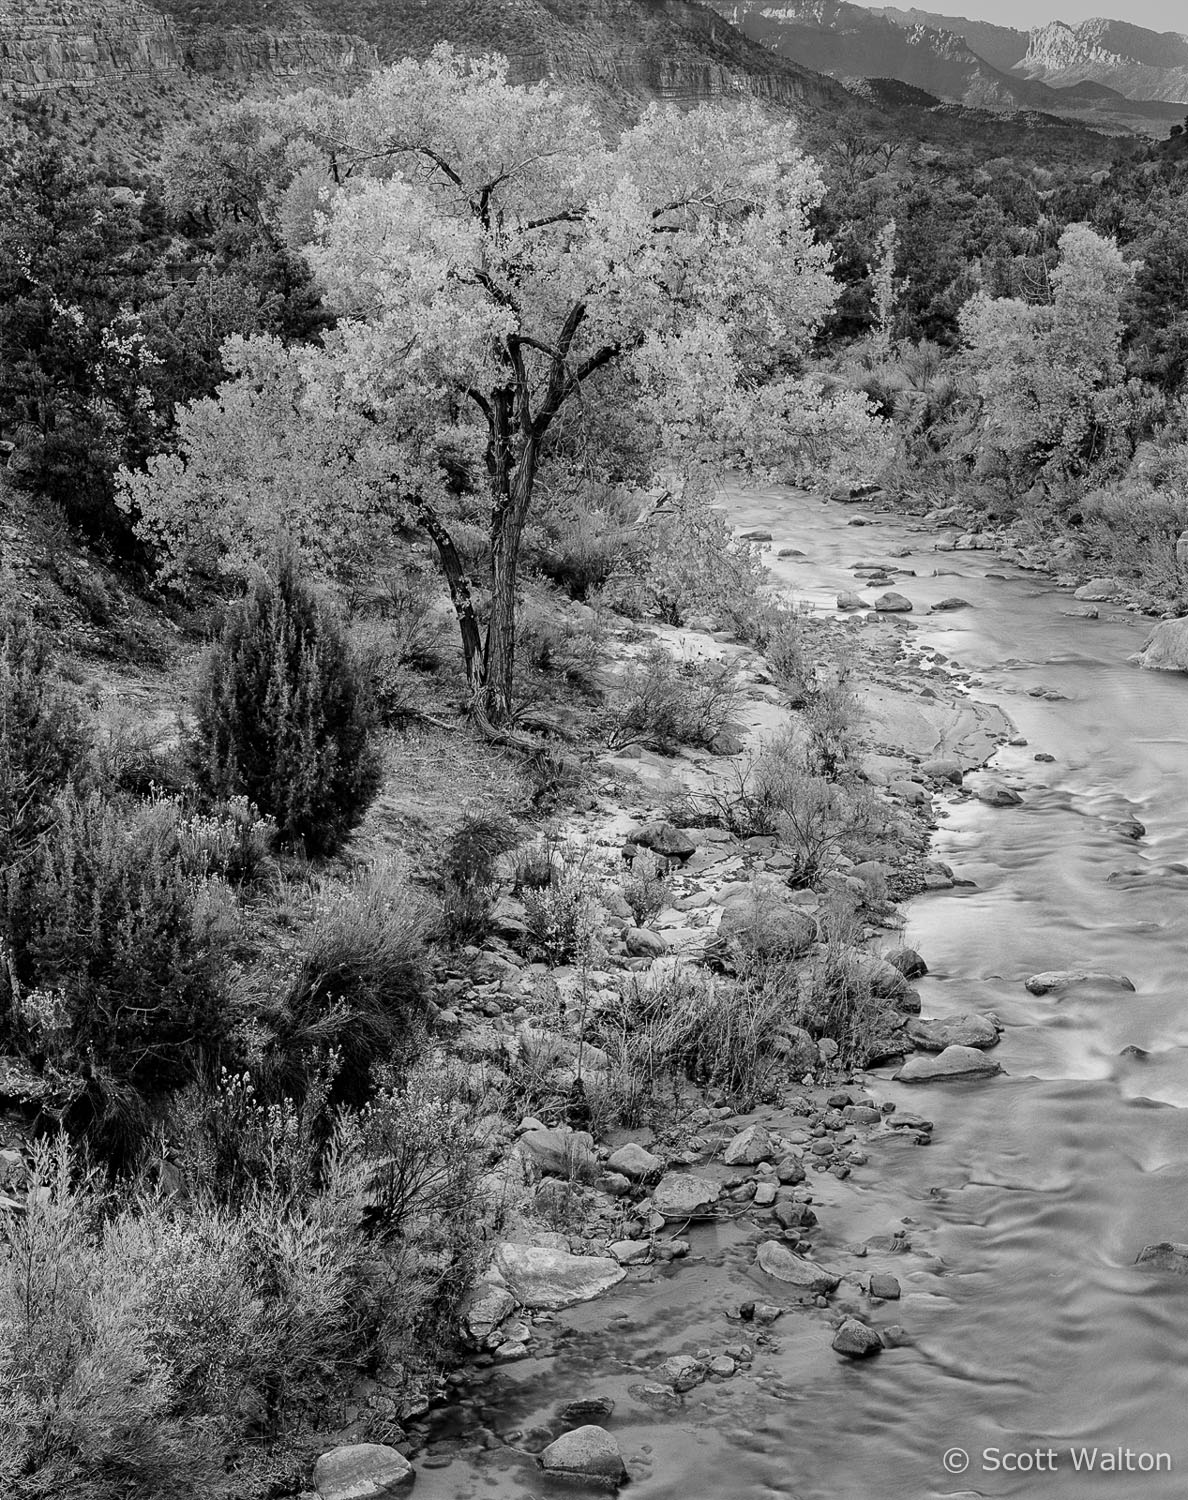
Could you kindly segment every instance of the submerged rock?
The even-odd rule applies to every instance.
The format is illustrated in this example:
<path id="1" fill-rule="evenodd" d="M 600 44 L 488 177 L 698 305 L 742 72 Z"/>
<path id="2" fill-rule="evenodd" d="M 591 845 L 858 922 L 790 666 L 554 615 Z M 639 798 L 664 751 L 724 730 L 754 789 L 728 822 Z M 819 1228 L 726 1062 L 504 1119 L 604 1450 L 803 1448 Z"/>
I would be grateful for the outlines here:
<path id="1" fill-rule="evenodd" d="M 363 1443 L 341 1446 L 320 1456 L 314 1468 L 314 1487 L 320 1500 L 383 1500 L 407 1489 L 415 1482 L 416 1472 L 411 1463 L 393 1448 L 382 1444 Z"/>
<path id="2" fill-rule="evenodd" d="M 1147 638 L 1135 659 L 1143 669 L 1188 672 L 1188 616 L 1177 619 L 1162 621 Z"/>
<path id="3" fill-rule="evenodd" d="M 1049 971 L 1031 976 L 1026 982 L 1026 989 L 1034 995 L 1042 995 L 1082 986 L 1131 992 L 1135 989 L 1133 982 L 1123 974 L 1100 971 L 1066 970 L 1062 971 Z"/>
<path id="4" fill-rule="evenodd" d="M 760 1246 L 756 1255 L 756 1263 L 765 1273 L 805 1294 L 821 1295 L 831 1293 L 841 1281 L 839 1275 L 795 1253 L 780 1241 L 770 1240 Z"/>
<path id="5" fill-rule="evenodd" d="M 910 1083 L 991 1077 L 1001 1072 L 1001 1067 L 990 1059 L 977 1047 L 950 1045 L 938 1054 L 916 1055 L 893 1075 L 897 1081 Z"/>
<path id="6" fill-rule="evenodd" d="M 497 1247 L 493 1264 L 519 1303 L 530 1310 L 558 1310 L 596 1297 L 622 1281 L 627 1273 L 614 1259 L 594 1256 L 578 1256 L 556 1248 L 516 1244 L 505 1241 Z"/>
<path id="7" fill-rule="evenodd" d="M 907 1025 L 907 1038 L 917 1047 L 927 1051 L 940 1052 L 953 1045 L 985 1049 L 993 1046 L 999 1041 L 999 1029 L 993 1022 L 981 1015 L 966 1014 L 938 1019 L 922 1020 L 914 1017 Z"/>
<path id="8" fill-rule="evenodd" d="M 599 1426 L 587 1425 L 564 1434 L 546 1447 L 540 1455 L 541 1466 L 548 1472 L 604 1480 L 620 1485 L 626 1477 L 626 1468 L 617 1442 L 611 1434 Z"/>
<path id="9" fill-rule="evenodd" d="M 1157 1244 L 1145 1246 L 1136 1258 L 1136 1264 L 1146 1266 L 1153 1270 L 1168 1272 L 1188 1277 L 1188 1244 L 1169 1242 L 1161 1242 Z"/>

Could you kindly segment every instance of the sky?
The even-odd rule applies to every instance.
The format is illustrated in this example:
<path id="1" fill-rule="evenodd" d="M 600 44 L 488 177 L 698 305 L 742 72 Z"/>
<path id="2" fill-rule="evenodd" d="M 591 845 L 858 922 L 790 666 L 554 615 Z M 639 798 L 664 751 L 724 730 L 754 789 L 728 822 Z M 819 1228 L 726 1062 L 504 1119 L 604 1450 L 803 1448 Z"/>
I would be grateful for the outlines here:
<path id="1" fill-rule="evenodd" d="M 1188 9 L 1183 0 L 939 0 L 857 0 L 857 3 L 879 8 L 889 3 L 902 9 L 917 8 L 943 14 L 988 21 L 1025 30 L 1034 28 L 1052 20 L 1061 20 L 1069 23 L 1100 16 L 1126 21 L 1152 30 L 1188 33 Z"/>

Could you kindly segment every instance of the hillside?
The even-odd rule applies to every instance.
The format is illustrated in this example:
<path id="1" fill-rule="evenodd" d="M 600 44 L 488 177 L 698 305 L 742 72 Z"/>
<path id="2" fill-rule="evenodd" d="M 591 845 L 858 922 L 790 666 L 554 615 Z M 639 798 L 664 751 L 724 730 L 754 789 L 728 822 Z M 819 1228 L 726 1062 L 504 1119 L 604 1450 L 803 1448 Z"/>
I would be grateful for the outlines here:
<path id="1" fill-rule="evenodd" d="M 978 56 L 999 70 L 1007 71 L 1021 60 L 1027 52 L 1029 32 L 989 22 L 936 13 L 912 7 L 905 9 L 888 6 L 874 9 L 874 13 L 905 29 L 920 27 L 951 32 L 963 38 Z"/>
<path id="2" fill-rule="evenodd" d="M 1057 20 L 1031 32 L 1027 52 L 1015 67 L 1020 75 L 1056 86 L 1087 81 L 1105 84 L 1130 98 L 1183 103 L 1188 100 L 1188 35 L 1176 32 L 1157 33 L 1128 23 L 1098 18 L 1071 26 Z"/>

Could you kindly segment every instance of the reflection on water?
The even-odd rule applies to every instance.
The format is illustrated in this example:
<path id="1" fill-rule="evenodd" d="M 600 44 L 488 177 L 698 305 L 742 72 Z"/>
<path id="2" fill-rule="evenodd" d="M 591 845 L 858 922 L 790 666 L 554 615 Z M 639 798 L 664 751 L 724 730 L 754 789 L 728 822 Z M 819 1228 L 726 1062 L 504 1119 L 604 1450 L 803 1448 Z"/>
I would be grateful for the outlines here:
<path id="1" fill-rule="evenodd" d="M 1188 1239 L 1188 879 L 1188 734 L 1188 676 L 1143 673 L 1125 664 L 1149 626 L 1130 617 L 1068 618 L 1069 598 L 981 553 L 943 553 L 896 521 L 849 528 L 850 509 L 775 490 L 735 497 L 739 527 L 767 526 L 775 542 L 807 554 L 772 564 L 799 599 L 831 609 L 838 590 L 854 586 L 848 564 L 921 544 L 897 565 L 918 572 L 892 584 L 914 601 L 915 644 L 957 659 L 984 682 L 977 695 L 1001 704 L 1029 744 L 1001 750 L 994 764 L 1025 796 L 1017 809 L 962 802 L 942 824 L 934 852 L 974 885 L 917 899 L 907 909 L 908 935 L 932 966 L 921 987 L 926 1015 L 993 1008 L 1008 1028 L 996 1055 L 1009 1075 L 983 1084 L 912 1090 L 880 1077 L 874 1091 L 937 1121 L 935 1144 L 925 1150 L 888 1138 L 845 1186 L 826 1178 L 820 1193 L 821 1255 L 907 1224 L 911 1249 L 892 1258 L 872 1251 L 865 1268 L 893 1270 L 905 1294 L 893 1313 L 912 1341 L 858 1366 L 831 1353 L 828 1323 L 811 1315 L 781 1319 L 772 1348 L 758 1350 L 751 1376 L 689 1393 L 683 1411 L 659 1416 L 628 1393 L 664 1355 L 701 1343 L 718 1347 L 741 1336 L 723 1314 L 756 1291 L 744 1230 L 701 1230 L 693 1238 L 703 1261 L 626 1290 L 619 1300 L 561 1313 L 556 1357 L 498 1371 L 485 1398 L 497 1430 L 543 1428 L 563 1398 L 603 1392 L 617 1399 L 612 1425 L 633 1468 L 638 1499 L 912 1500 L 967 1495 L 1172 1500 L 1188 1495 L 1188 1282 L 1135 1272 L 1134 1257 L 1145 1242 Z M 417 1493 L 427 1497 L 548 1494 L 542 1476 L 503 1450 L 485 1466 L 422 1472 Z M 1034 998 L 1022 986 L 1030 972 L 1071 966 L 1128 973 L 1136 993 L 1086 991 Z M 1170 1453 L 1171 1473 L 1074 1473 L 1069 1445 Z M 1054 1448 L 1056 1460 L 1027 1474 L 984 1469 L 980 1454 Z M 926 605 L 952 593 L 971 601 L 968 611 L 927 617 Z M 964 1474 L 946 1474 L 941 1455 L 956 1446 L 974 1455 Z M 1136 816 L 1148 829 L 1141 843 L 1127 840 L 1114 825 Z M 1027 695 L 1037 685 L 1062 695 L 1057 701 Z"/>

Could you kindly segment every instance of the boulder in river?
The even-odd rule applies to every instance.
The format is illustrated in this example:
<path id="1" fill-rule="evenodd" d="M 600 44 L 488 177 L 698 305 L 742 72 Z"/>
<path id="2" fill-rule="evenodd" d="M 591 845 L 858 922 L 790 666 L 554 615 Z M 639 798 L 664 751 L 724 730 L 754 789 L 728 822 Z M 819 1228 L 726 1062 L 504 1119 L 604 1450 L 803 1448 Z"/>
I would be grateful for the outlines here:
<path id="1" fill-rule="evenodd" d="M 882 1339 L 876 1331 L 856 1318 L 848 1318 L 840 1326 L 832 1342 L 832 1348 L 837 1352 L 851 1358 L 864 1358 L 881 1351 L 884 1347 Z"/>
<path id="2" fill-rule="evenodd" d="M 776 1150 L 769 1133 L 761 1124 L 753 1124 L 736 1135 L 727 1145 L 723 1153 L 723 1161 L 729 1165 L 755 1165 L 761 1162 L 775 1160 Z"/>
<path id="3" fill-rule="evenodd" d="M 979 1047 L 950 1045 L 938 1054 L 923 1054 L 912 1057 L 893 1075 L 896 1081 L 911 1083 L 969 1080 L 991 1077 L 1001 1072 L 1001 1066 L 989 1059 Z"/>
<path id="4" fill-rule="evenodd" d="M 1135 660 L 1143 669 L 1188 672 L 1188 616 L 1179 618 L 1163 621 L 1155 627 L 1144 643 Z"/>
<path id="5" fill-rule="evenodd" d="M 1188 1244 L 1169 1242 L 1161 1242 L 1143 1247 L 1136 1259 L 1136 1264 L 1145 1266 L 1153 1270 L 1168 1272 L 1188 1277 Z"/>
<path id="6" fill-rule="evenodd" d="M 886 953 L 886 961 L 893 967 L 908 981 L 924 976 L 928 973 L 928 966 L 917 950 L 904 946 Z"/>
<path id="7" fill-rule="evenodd" d="M 951 1046 L 969 1047 L 986 1049 L 995 1045 L 999 1038 L 999 1028 L 983 1015 L 965 1014 L 938 1019 L 923 1020 L 915 1017 L 907 1023 L 906 1034 L 913 1045 L 925 1051 L 940 1052 Z"/>
<path id="8" fill-rule="evenodd" d="M 979 787 L 976 792 L 977 799 L 990 806 L 1000 807 L 1021 805 L 1023 799 L 1018 792 L 1002 783 L 992 782 Z"/>
<path id="9" fill-rule="evenodd" d="M 963 770 L 960 762 L 952 758 L 935 758 L 922 762 L 919 766 L 919 772 L 930 779 L 947 782 L 959 786 L 963 783 Z"/>
<path id="10" fill-rule="evenodd" d="M 957 596 L 949 596 L 931 605 L 931 612 L 949 612 L 971 607 L 969 601 Z"/>
<path id="11" fill-rule="evenodd" d="M 321 1455 L 317 1460 L 314 1471 L 314 1488 L 320 1500 L 386 1500 L 409 1488 L 416 1479 L 416 1472 L 411 1463 L 394 1448 L 381 1444 L 361 1443 L 341 1446 Z"/>
<path id="12" fill-rule="evenodd" d="M 838 593 L 836 603 L 837 610 L 848 612 L 863 609 L 868 606 L 859 594 L 851 590 L 845 590 Z"/>
<path id="13" fill-rule="evenodd" d="M 1074 590 L 1074 599 L 1090 602 L 1105 602 L 1125 593 L 1125 586 L 1116 578 L 1105 576 L 1090 579 L 1087 583 Z"/>
<path id="14" fill-rule="evenodd" d="M 540 1456 L 540 1462 L 546 1472 L 575 1477 L 608 1481 L 617 1486 L 626 1479 L 626 1469 L 617 1440 L 603 1428 L 595 1425 L 586 1425 L 563 1434 L 544 1449 Z"/>
<path id="15" fill-rule="evenodd" d="M 715 1181 L 689 1173 L 669 1173 L 662 1178 L 652 1196 L 653 1208 L 667 1219 L 680 1219 L 712 1216 L 712 1211 L 721 1194 L 721 1185 Z"/>
<path id="16" fill-rule="evenodd" d="M 840 1276 L 826 1268 L 794 1252 L 786 1245 L 777 1240 L 769 1240 L 760 1245 L 756 1257 L 756 1263 L 765 1273 L 807 1295 L 821 1295 L 831 1293 L 840 1282 Z"/>
<path id="17" fill-rule="evenodd" d="M 626 1272 L 613 1258 L 596 1256 L 578 1256 L 555 1248 L 502 1242 L 496 1250 L 493 1265 L 519 1303 L 530 1310 L 558 1310 L 596 1297 L 622 1281 Z"/>
<path id="18" fill-rule="evenodd" d="M 888 591 L 874 600 L 874 610 L 883 613 L 903 613 L 912 612 L 913 604 L 906 596 L 894 591 Z"/>
<path id="19" fill-rule="evenodd" d="M 1136 987 L 1127 975 L 1103 971 L 1065 970 L 1061 971 L 1049 971 L 1033 975 L 1026 982 L 1026 989 L 1035 996 L 1062 992 L 1069 989 L 1082 987 L 1133 992 Z"/>
<path id="20" fill-rule="evenodd" d="M 628 1142 L 613 1152 L 606 1163 L 608 1169 L 635 1181 L 646 1180 L 660 1175 L 664 1166 L 664 1161 L 636 1142 Z"/>

